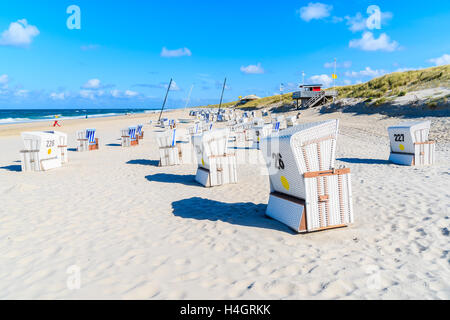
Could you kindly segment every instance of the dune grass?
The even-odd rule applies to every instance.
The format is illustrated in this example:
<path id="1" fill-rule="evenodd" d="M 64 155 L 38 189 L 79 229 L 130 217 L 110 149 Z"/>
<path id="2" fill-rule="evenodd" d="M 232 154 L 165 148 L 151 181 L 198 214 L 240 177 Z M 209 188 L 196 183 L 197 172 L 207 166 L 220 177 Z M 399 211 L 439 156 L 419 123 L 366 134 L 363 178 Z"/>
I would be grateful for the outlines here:
<path id="1" fill-rule="evenodd" d="M 373 79 L 365 83 L 356 85 L 339 87 L 335 88 L 339 93 L 339 98 L 378 98 L 390 96 L 403 96 L 407 94 L 407 92 L 441 86 L 450 86 L 450 65 L 435 67 L 426 69 L 411 71 L 391 73 L 378 78 Z"/>
<path id="2" fill-rule="evenodd" d="M 399 97 L 404 96 L 409 92 L 417 90 L 443 86 L 450 87 L 450 65 L 441 66 L 418 70 L 402 72 L 396 72 L 379 77 L 362 84 L 337 87 L 331 90 L 337 90 L 339 94 L 338 98 L 365 98 L 367 102 L 376 100 L 376 105 L 380 105 L 388 101 L 387 97 Z M 280 95 L 271 96 L 252 101 L 242 105 L 238 105 L 237 108 L 246 109 L 257 109 L 279 105 L 293 104 L 292 93 L 288 93 L 281 96 L 280 102 Z M 235 107 L 239 101 L 234 101 L 228 103 L 222 104 L 222 108 Z M 216 108 L 220 105 L 216 104 L 215 105 L 201 106 L 207 108 Z M 432 101 L 438 103 L 440 101 Z"/>

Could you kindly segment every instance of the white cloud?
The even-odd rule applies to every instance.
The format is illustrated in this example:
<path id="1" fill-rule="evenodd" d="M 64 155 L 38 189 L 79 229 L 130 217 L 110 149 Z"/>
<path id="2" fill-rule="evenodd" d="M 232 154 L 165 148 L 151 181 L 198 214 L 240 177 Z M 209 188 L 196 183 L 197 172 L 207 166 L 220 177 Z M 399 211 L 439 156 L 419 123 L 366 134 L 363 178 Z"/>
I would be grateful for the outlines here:
<path id="1" fill-rule="evenodd" d="M 316 75 L 309 78 L 311 82 L 315 83 L 316 84 L 321 84 L 325 87 L 329 87 L 333 82 L 333 79 L 329 76 L 325 74 L 321 74 L 323 75 Z"/>
<path id="2" fill-rule="evenodd" d="M 240 71 L 246 74 L 262 74 L 265 72 L 263 68 L 261 67 L 261 63 L 257 63 L 259 64 L 255 65 L 241 66 Z"/>
<path id="3" fill-rule="evenodd" d="M 0 88 L 2 89 L 6 89 L 8 88 L 9 80 L 9 76 L 6 74 L 4 74 L 0 76 Z"/>
<path id="4" fill-rule="evenodd" d="M 16 22 L 12 22 L 7 30 L 3 31 L 1 35 L 0 41 L 0 45 L 4 46 L 8 46 L 25 47 L 32 43 L 33 38 L 37 36 L 40 33 L 36 26 L 28 25 L 27 19 L 21 19 Z"/>
<path id="5" fill-rule="evenodd" d="M 139 93 L 134 91 L 128 90 L 126 90 L 125 93 L 126 96 L 129 97 L 134 97 L 138 95 Z"/>
<path id="6" fill-rule="evenodd" d="M 117 98 L 121 96 L 121 92 L 119 90 L 115 89 L 113 90 L 111 90 L 110 93 L 112 97 Z"/>
<path id="7" fill-rule="evenodd" d="M 9 76 L 6 74 L 4 74 L 0 76 L 0 84 L 4 84 L 3 85 L 8 83 L 9 81 Z"/>
<path id="8" fill-rule="evenodd" d="M 310 2 L 307 6 L 301 8 L 299 11 L 301 19 L 307 22 L 308 22 L 314 19 L 322 19 L 330 16 L 330 12 L 332 11 L 333 7 L 333 6 L 317 2 L 318 3 L 314 3 Z"/>
<path id="9" fill-rule="evenodd" d="M 350 68 L 352 66 L 352 62 L 350 61 L 345 61 L 343 62 L 338 62 L 336 66 L 338 67 L 336 68 Z M 334 68 L 334 62 L 328 62 L 324 64 L 325 69 L 326 68 Z"/>
<path id="10" fill-rule="evenodd" d="M 63 93 L 51 93 L 50 96 L 51 99 L 54 100 L 64 100 L 65 98 L 65 94 Z"/>
<path id="11" fill-rule="evenodd" d="M 82 98 L 93 99 L 95 98 L 95 92 L 90 90 L 81 90 L 80 93 L 80 95 Z"/>
<path id="12" fill-rule="evenodd" d="M 354 17 L 346 16 L 345 19 L 347 20 L 346 24 L 348 25 L 350 30 L 353 32 L 361 31 L 365 29 L 367 27 L 366 20 L 367 19 L 363 18 L 362 14 L 358 12 Z"/>
<path id="13" fill-rule="evenodd" d="M 81 87 L 84 89 L 99 89 L 101 86 L 101 81 L 98 79 L 90 79 Z"/>
<path id="14" fill-rule="evenodd" d="M 397 50 L 399 46 L 398 42 L 389 40 L 391 39 L 386 33 L 382 33 L 378 39 L 374 37 L 373 32 L 364 32 L 361 39 L 355 39 L 350 41 L 349 46 L 351 48 L 358 48 L 365 51 L 387 51 L 391 52 Z"/>
<path id="15" fill-rule="evenodd" d="M 362 14 L 358 12 L 354 17 L 347 16 L 343 17 L 348 21 L 346 23 L 351 31 L 354 32 L 362 31 L 369 27 L 367 26 L 368 22 L 368 18 L 364 18 Z M 380 20 L 381 25 L 387 23 L 387 20 L 392 19 L 393 15 L 391 12 L 381 12 L 381 22 Z"/>
<path id="16" fill-rule="evenodd" d="M 21 97 L 25 97 L 27 96 L 29 92 L 28 90 L 20 89 L 21 90 L 17 90 L 14 94 L 16 96 Z"/>
<path id="17" fill-rule="evenodd" d="M 387 73 L 386 71 L 381 69 L 379 70 L 374 70 L 369 67 L 366 67 L 365 69 L 358 72 L 352 71 L 348 71 L 344 74 L 348 77 L 354 77 L 352 78 L 359 77 L 372 77 L 372 78 L 381 76 Z"/>
<path id="18" fill-rule="evenodd" d="M 445 65 L 450 64 L 450 56 L 449 54 L 445 54 L 440 57 L 436 58 L 435 58 L 428 60 L 430 62 L 436 65 L 437 66 Z"/>
<path id="19" fill-rule="evenodd" d="M 175 91 L 181 91 L 180 87 L 179 87 L 175 81 L 174 82 L 173 80 L 171 85 L 170 90 Z M 166 89 L 168 85 L 166 83 L 165 87 Z"/>
<path id="20" fill-rule="evenodd" d="M 169 50 L 165 47 L 163 47 L 160 55 L 161 57 L 170 58 L 177 57 L 190 56 L 192 55 L 191 51 L 187 48 L 186 47 L 178 49 L 173 50 Z"/>

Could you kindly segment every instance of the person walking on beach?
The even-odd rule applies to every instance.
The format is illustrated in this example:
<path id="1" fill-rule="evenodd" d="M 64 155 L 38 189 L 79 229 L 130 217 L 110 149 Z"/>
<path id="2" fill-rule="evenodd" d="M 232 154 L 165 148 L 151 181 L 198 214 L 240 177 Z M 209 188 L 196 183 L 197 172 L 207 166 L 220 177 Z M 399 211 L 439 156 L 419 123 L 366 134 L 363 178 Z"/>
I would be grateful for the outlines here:
<path id="1" fill-rule="evenodd" d="M 55 115 L 55 119 L 53 126 L 54 127 L 59 126 L 57 127 L 61 127 L 61 126 L 58 121 L 59 120 L 56 120 L 59 116 Z"/>

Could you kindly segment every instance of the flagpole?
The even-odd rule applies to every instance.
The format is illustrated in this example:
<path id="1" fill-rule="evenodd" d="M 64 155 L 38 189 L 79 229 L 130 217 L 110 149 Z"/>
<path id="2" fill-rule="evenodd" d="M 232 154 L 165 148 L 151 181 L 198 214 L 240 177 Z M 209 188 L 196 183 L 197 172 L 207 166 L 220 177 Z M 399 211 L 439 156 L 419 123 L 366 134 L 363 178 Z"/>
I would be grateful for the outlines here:
<path id="1" fill-rule="evenodd" d="M 172 78 L 171 77 L 169 84 L 166 94 L 161 110 L 159 117 L 158 123 L 159 122 L 160 122 L 163 111 L 164 108 L 167 100 L 168 94 L 170 90 L 172 82 Z"/>
<path id="2" fill-rule="evenodd" d="M 336 86 L 335 82 L 337 77 L 336 70 L 337 72 L 336 68 L 337 70 L 337 60 L 335 57 L 334 62 L 334 68 L 333 83 L 333 91 L 335 90 L 335 86 Z M 335 97 L 333 94 L 333 104 L 335 100 Z"/>
<path id="3" fill-rule="evenodd" d="M 223 96 L 226 85 L 226 79 L 227 81 L 226 76 L 225 78 L 222 91 L 220 102 L 218 112 L 218 116 L 220 113 L 221 107 L 223 99 Z"/>

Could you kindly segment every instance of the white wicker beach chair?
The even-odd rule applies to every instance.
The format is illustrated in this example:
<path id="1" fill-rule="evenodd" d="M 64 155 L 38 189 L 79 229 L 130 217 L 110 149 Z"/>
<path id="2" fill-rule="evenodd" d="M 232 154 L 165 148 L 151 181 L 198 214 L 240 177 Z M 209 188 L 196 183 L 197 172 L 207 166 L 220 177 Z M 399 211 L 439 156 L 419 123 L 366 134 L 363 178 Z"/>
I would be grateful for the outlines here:
<path id="1" fill-rule="evenodd" d="M 85 151 L 98 150 L 99 148 L 99 143 L 98 138 L 95 137 L 96 131 L 96 129 L 85 129 L 87 130 L 78 131 L 77 134 L 77 151 Z"/>
<path id="2" fill-rule="evenodd" d="M 135 146 L 139 144 L 139 141 L 137 133 L 137 128 L 136 126 L 132 126 L 121 130 L 121 138 L 122 144 L 121 142 L 122 147 L 126 147 Z"/>
<path id="3" fill-rule="evenodd" d="M 205 132 L 201 135 L 194 135 L 193 140 L 195 152 L 197 158 L 198 168 L 195 180 L 206 187 L 212 187 L 237 182 L 237 170 L 236 155 L 234 154 L 228 153 L 228 145 L 229 133 L 228 129 L 216 129 L 216 130 Z"/>
<path id="4" fill-rule="evenodd" d="M 272 124 L 267 124 L 269 125 L 258 126 L 260 127 L 254 127 L 253 132 L 253 148 L 260 150 L 260 143 L 262 140 L 263 139 L 269 136 L 272 132 Z"/>
<path id="5" fill-rule="evenodd" d="M 57 131 L 47 131 L 47 133 L 53 134 L 57 137 L 59 153 L 58 152 L 58 156 L 60 159 L 62 164 L 68 163 L 68 139 L 67 134 Z"/>
<path id="6" fill-rule="evenodd" d="M 136 134 L 138 139 L 143 139 L 144 137 L 143 125 L 141 124 L 137 125 L 137 127 Z"/>
<path id="7" fill-rule="evenodd" d="M 23 142 L 24 149 L 20 151 L 21 157 L 21 165 L 22 171 L 45 171 L 56 168 L 61 167 L 62 163 L 61 151 L 59 145 L 60 136 L 52 133 L 44 132 L 25 132 L 21 134 Z"/>
<path id="8" fill-rule="evenodd" d="M 287 127 L 292 127 L 296 125 L 297 123 L 297 117 L 295 116 L 291 116 L 286 118 Z"/>
<path id="9" fill-rule="evenodd" d="M 407 122 L 394 126 L 388 128 L 388 131 L 390 140 L 391 152 L 389 160 L 395 164 L 412 166 L 417 165 L 432 165 L 435 161 L 435 142 L 428 139 L 431 123 L 430 121 L 423 121 L 421 122 Z"/>
<path id="10" fill-rule="evenodd" d="M 263 139 L 261 143 L 261 148 L 269 170 L 271 192 L 266 214 L 271 217 L 284 223 L 296 231 L 302 233 L 346 226 L 353 222 L 353 213 L 350 169 L 335 169 L 335 152 L 338 129 L 338 120 L 331 120 L 322 122 L 298 125 Z"/>
<path id="11" fill-rule="evenodd" d="M 160 161 L 159 166 L 172 166 L 180 164 L 180 155 L 179 150 L 176 144 L 176 129 L 171 129 L 157 135 L 157 142 L 159 147 L 160 155 Z"/>

